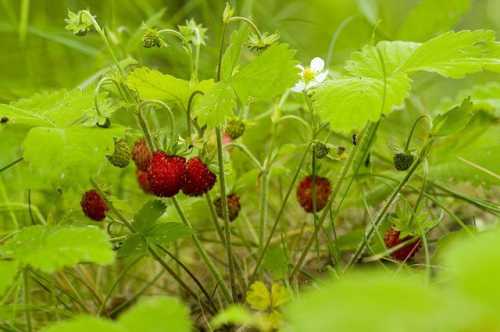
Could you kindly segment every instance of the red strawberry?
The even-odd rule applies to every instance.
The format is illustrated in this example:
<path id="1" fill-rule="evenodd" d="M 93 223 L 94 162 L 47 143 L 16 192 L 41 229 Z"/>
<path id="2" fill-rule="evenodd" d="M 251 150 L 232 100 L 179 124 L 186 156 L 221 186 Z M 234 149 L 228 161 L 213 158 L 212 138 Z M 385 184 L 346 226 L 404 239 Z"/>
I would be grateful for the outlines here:
<path id="1" fill-rule="evenodd" d="M 297 198 L 300 204 L 306 212 L 311 213 L 313 212 L 313 201 L 312 197 L 313 191 L 313 176 L 306 176 L 299 184 L 297 190 Z M 329 180 L 326 178 L 317 176 L 315 177 L 316 205 L 316 212 L 322 210 L 328 202 L 329 197 L 331 193 L 331 188 Z"/>
<path id="2" fill-rule="evenodd" d="M 185 158 L 178 156 L 170 156 L 162 151 L 157 151 L 153 153 L 151 161 L 147 171 L 149 184 L 150 184 L 151 192 L 160 197 L 171 197 L 177 194 L 183 186 L 185 182 Z"/>
<path id="3" fill-rule="evenodd" d="M 101 221 L 105 218 L 108 207 L 106 203 L 99 194 L 96 190 L 91 190 L 84 193 L 81 200 L 80 204 L 83 211 L 86 216 L 91 219 L 97 221 Z"/>
<path id="4" fill-rule="evenodd" d="M 198 156 L 189 160 L 186 164 L 186 180 L 184 185 L 182 189 L 183 193 L 189 196 L 199 196 L 209 191 L 214 185 L 216 181 L 216 176 Z"/>
<path id="5" fill-rule="evenodd" d="M 421 246 L 421 241 L 419 238 L 415 238 L 411 236 L 407 236 L 401 239 L 400 236 L 400 231 L 392 227 L 387 230 L 384 236 L 384 240 L 385 244 L 388 248 L 392 248 L 404 242 L 414 239 L 414 240 L 403 246 L 399 249 L 391 253 L 391 256 L 395 259 L 401 261 L 405 261 L 412 258 L 417 252 Z"/>
<path id="6" fill-rule="evenodd" d="M 235 220 L 238 216 L 241 208 L 240 201 L 240 197 L 237 195 L 233 193 L 234 194 L 229 194 L 226 199 L 227 200 L 228 212 L 229 221 L 231 221 Z M 224 219 L 222 205 L 222 201 L 221 197 L 218 197 L 214 202 L 216 213 L 219 218 Z"/>
<path id="7" fill-rule="evenodd" d="M 148 167 L 152 157 L 152 154 L 145 140 L 143 139 L 139 139 L 139 140 L 135 142 L 132 152 L 132 159 L 133 159 L 135 163 L 137 168 L 143 171 L 146 171 Z"/>
<path id="8" fill-rule="evenodd" d="M 148 173 L 139 169 L 138 168 L 136 172 L 137 180 L 139 185 L 145 193 L 151 193 L 151 188 L 148 177 Z"/>

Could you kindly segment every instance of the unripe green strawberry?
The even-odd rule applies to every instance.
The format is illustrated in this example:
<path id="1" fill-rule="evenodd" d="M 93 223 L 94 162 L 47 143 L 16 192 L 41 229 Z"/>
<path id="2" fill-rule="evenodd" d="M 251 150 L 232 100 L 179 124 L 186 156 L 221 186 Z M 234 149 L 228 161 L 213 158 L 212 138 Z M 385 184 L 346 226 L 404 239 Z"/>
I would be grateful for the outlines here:
<path id="1" fill-rule="evenodd" d="M 234 118 L 227 121 L 224 132 L 226 134 L 233 140 L 234 140 L 240 137 L 244 134 L 245 130 L 245 126 L 244 122 L 239 119 L 235 118 Z"/>
<path id="2" fill-rule="evenodd" d="M 400 171 L 404 171 L 408 170 L 413 163 L 414 161 L 414 157 L 412 154 L 408 153 L 401 152 L 395 154 L 393 160 L 396 170 Z"/>
<path id="3" fill-rule="evenodd" d="M 115 137 L 114 142 L 115 146 L 114 147 L 114 153 L 111 155 L 107 155 L 107 158 L 113 166 L 121 168 L 127 167 L 130 161 L 131 156 L 131 152 L 128 144 L 126 140 L 122 139 L 116 139 Z"/>
<path id="4" fill-rule="evenodd" d="M 227 202 L 228 211 L 228 215 L 229 221 L 234 221 L 238 216 L 241 209 L 240 199 L 239 196 L 233 193 L 228 195 L 226 200 Z M 219 196 L 214 202 L 216 213 L 219 218 L 224 219 L 222 204 L 222 200 Z"/>
<path id="5" fill-rule="evenodd" d="M 316 158 L 321 159 L 327 156 L 330 150 L 326 145 L 320 142 L 316 142 L 314 146 L 314 151 Z"/>
<path id="6" fill-rule="evenodd" d="M 162 42 L 159 34 L 157 30 L 155 29 L 149 29 L 144 33 L 143 38 L 143 46 L 146 48 L 160 47 L 162 46 Z"/>

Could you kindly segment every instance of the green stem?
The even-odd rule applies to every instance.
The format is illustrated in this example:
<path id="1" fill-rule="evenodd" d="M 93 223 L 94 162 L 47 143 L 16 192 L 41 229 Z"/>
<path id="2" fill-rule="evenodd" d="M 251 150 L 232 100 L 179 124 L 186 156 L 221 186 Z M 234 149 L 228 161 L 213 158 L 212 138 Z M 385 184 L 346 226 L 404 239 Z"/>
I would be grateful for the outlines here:
<path id="1" fill-rule="evenodd" d="M 219 177 L 220 191 L 225 232 L 226 246 L 227 257 L 228 261 L 230 282 L 233 299 L 237 298 L 236 297 L 233 257 L 232 251 L 231 238 L 229 215 L 227 202 L 226 187 L 224 169 L 223 151 L 223 147 L 221 131 L 220 127 L 216 127 L 217 149 L 217 154 L 219 170 Z"/>
<path id="2" fill-rule="evenodd" d="M 274 234 L 283 214 L 290 195 L 294 188 L 297 179 L 303 166 L 312 143 L 309 143 L 302 156 L 299 163 L 282 203 L 280 209 L 272 226 L 271 230 L 263 247 L 261 250 L 255 266 L 254 270 L 250 279 L 254 279 L 259 271 L 261 265 L 266 253 L 268 249 Z"/>
<path id="3" fill-rule="evenodd" d="M 426 115 L 421 115 L 415 120 L 413 124 L 410 132 L 405 145 L 404 150 L 406 152 L 408 152 L 412 138 L 416 129 L 417 125 L 421 119 L 428 118 L 428 116 Z"/>
<path id="4" fill-rule="evenodd" d="M 260 199 L 261 197 L 259 208 L 260 213 L 259 214 L 259 247 L 262 251 L 264 245 L 265 227 L 267 223 L 268 205 L 268 171 L 269 170 L 265 169 L 261 171 L 260 191 Z"/>
<path id="5" fill-rule="evenodd" d="M 188 100 L 186 116 L 187 125 L 188 139 L 188 144 L 192 144 L 192 121 L 191 117 L 192 109 L 192 104 L 196 95 L 203 95 L 205 94 L 201 91 L 199 90 L 195 90 L 190 96 Z"/>
<path id="6" fill-rule="evenodd" d="M 226 30 L 227 28 L 227 24 L 223 23 L 221 35 L 221 40 L 219 48 L 218 61 L 217 69 L 216 74 L 216 82 L 220 81 L 221 78 L 222 62 L 224 47 Z"/>
<path id="7" fill-rule="evenodd" d="M 205 195 L 207 203 L 210 213 L 212 222 L 213 222 L 215 228 L 221 242 L 224 246 L 226 245 L 226 241 L 224 235 L 220 226 L 218 220 L 214 207 L 212 199 L 209 192 L 208 191 Z"/>
<path id="8" fill-rule="evenodd" d="M 246 154 L 246 155 L 257 167 L 257 168 L 263 172 L 264 170 L 264 168 L 254 155 L 250 152 L 248 148 L 244 145 L 236 143 L 231 143 L 226 145 L 225 144 L 225 148 L 228 148 L 232 146 L 237 148 L 239 149 Z"/>
<path id="9" fill-rule="evenodd" d="M 312 192 L 313 214 L 313 219 L 315 227 L 317 227 L 318 222 L 317 217 L 317 203 L 316 194 L 317 190 L 316 181 L 317 176 L 316 173 L 316 150 L 314 144 L 313 146 L 311 160 L 312 182 Z M 315 233 L 316 250 L 318 258 L 320 257 L 320 247 L 319 232 Z"/>
<path id="10" fill-rule="evenodd" d="M 205 250 L 202 245 L 197 235 L 193 231 L 192 238 L 193 240 L 198 252 L 207 266 L 210 271 L 221 289 L 227 301 L 231 302 L 231 295 L 225 284 L 223 279 L 220 273 L 213 262 L 210 258 Z M 192 225 L 186 218 L 178 202 L 175 197 L 172 197 L 172 201 L 174 205 L 179 216 L 184 224 L 192 229 Z"/>
<path id="11" fill-rule="evenodd" d="M 27 329 L 27 331 L 30 332 L 32 331 L 32 326 L 31 307 L 30 309 L 31 301 L 30 297 L 29 280 L 29 273 L 28 268 L 23 269 L 24 289 L 24 294 L 25 314 Z"/>
<path id="12" fill-rule="evenodd" d="M 346 271 L 359 260 L 365 249 L 367 244 L 371 239 L 374 233 L 375 229 L 379 227 L 380 223 L 383 221 L 386 214 L 394 201 L 400 192 L 406 184 L 411 178 L 425 157 L 432 143 L 431 139 L 424 147 L 419 157 L 411 167 L 405 176 L 394 190 L 389 199 L 379 213 L 376 219 L 370 226 L 363 241 L 361 243 L 357 249 L 349 262 L 346 267 L 344 271 Z"/>
<path id="13" fill-rule="evenodd" d="M 260 31 L 254 22 L 250 19 L 245 17 L 239 16 L 233 16 L 227 21 L 229 22 L 233 22 L 242 21 L 246 23 L 251 26 L 251 27 L 260 39 L 262 38 L 262 35 Z"/>
<path id="14" fill-rule="evenodd" d="M 140 103 L 138 107 L 139 115 L 143 116 L 142 111 L 145 107 L 150 106 L 158 106 L 163 110 L 167 111 L 169 123 L 170 135 L 169 145 L 172 146 L 176 143 L 176 135 L 175 117 L 170 107 L 165 103 L 159 100 L 147 100 Z M 152 139 L 149 130 L 145 124 L 140 126 L 144 128 L 149 132 L 144 131 L 147 138 L 149 135 L 149 139 L 152 143 Z M 146 124 L 146 123 L 143 117 L 142 121 Z"/>
<path id="15" fill-rule="evenodd" d="M 24 160 L 24 157 L 19 157 L 21 158 L 16 159 L 8 164 L 0 168 L 0 173 L 7 170 L 12 167 L 21 162 Z"/>

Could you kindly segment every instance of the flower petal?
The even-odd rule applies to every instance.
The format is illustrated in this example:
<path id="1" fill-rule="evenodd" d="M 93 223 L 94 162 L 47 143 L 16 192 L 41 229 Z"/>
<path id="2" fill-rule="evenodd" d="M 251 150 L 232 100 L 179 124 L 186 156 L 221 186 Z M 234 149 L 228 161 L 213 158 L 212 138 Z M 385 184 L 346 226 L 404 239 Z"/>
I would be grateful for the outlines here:
<path id="1" fill-rule="evenodd" d="M 321 83 L 326 79 L 328 75 L 328 71 L 323 71 L 316 75 L 315 79 L 314 79 L 317 83 Z"/>
<path id="2" fill-rule="evenodd" d="M 291 91 L 299 93 L 304 91 L 306 87 L 306 85 L 304 81 L 298 81 L 295 86 L 291 88 Z"/>
<path id="3" fill-rule="evenodd" d="M 312 59 L 310 66 L 313 71 L 317 73 L 322 71 L 324 69 L 325 65 L 325 63 L 323 59 L 318 57 L 314 57 L 316 58 Z"/>

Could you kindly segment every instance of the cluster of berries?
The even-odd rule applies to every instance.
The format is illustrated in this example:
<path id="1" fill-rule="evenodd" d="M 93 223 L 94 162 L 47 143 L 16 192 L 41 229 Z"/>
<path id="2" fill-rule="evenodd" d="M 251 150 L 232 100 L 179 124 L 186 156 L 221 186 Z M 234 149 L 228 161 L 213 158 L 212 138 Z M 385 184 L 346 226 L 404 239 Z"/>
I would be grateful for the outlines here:
<path id="1" fill-rule="evenodd" d="M 211 190 L 215 183 L 217 178 L 216 176 L 199 157 L 190 158 L 187 162 L 184 157 L 173 155 L 169 155 L 162 151 L 151 152 L 143 138 L 135 143 L 132 152 L 132 158 L 137 168 L 136 174 L 140 187 L 147 193 L 151 193 L 160 197 L 172 197 L 180 191 L 189 196 L 199 196 Z"/>

